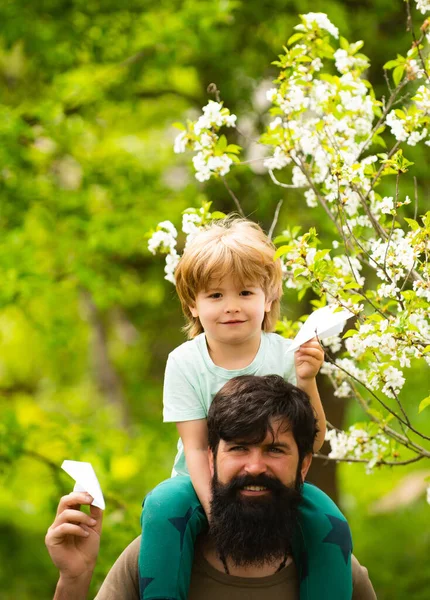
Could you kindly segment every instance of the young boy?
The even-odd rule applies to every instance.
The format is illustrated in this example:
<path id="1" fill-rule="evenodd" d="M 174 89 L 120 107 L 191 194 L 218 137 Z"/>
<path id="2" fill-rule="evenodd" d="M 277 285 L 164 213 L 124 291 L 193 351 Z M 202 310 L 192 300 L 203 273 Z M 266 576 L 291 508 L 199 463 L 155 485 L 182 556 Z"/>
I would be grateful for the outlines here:
<path id="1" fill-rule="evenodd" d="M 161 484 L 146 498 L 142 515 L 142 544 L 139 559 L 142 598 L 186 600 L 196 536 L 208 526 L 206 516 L 210 519 L 210 481 L 206 417 L 213 398 L 226 381 L 240 375 L 278 374 L 307 393 L 314 408 L 319 432 L 313 450 L 318 451 L 324 441 L 325 417 L 315 380 L 324 356 L 318 340 L 311 340 L 295 353 L 286 353 L 291 342 L 271 332 L 279 318 L 282 289 L 282 274 L 280 260 L 274 261 L 275 248 L 259 226 L 247 220 L 228 218 L 216 222 L 198 234 L 186 248 L 175 273 L 177 290 L 187 322 L 186 331 L 191 339 L 174 350 L 169 356 L 166 368 L 164 387 L 164 422 L 176 422 L 180 437 L 171 479 Z M 338 567 L 322 557 L 316 564 L 315 556 L 324 556 L 324 552 L 312 552 L 315 540 L 307 535 L 308 525 L 317 529 L 321 520 L 327 519 L 327 535 L 331 529 L 325 513 L 334 510 L 323 506 L 332 502 L 318 489 L 305 485 L 304 497 L 309 506 L 302 506 L 301 532 L 305 534 L 299 553 L 311 551 L 308 563 L 313 566 L 312 577 L 307 576 L 301 590 L 301 598 L 320 600 L 324 597 L 318 593 L 318 576 L 332 569 L 334 578 Z M 336 600 L 335 592 L 331 592 L 325 597 Z"/>

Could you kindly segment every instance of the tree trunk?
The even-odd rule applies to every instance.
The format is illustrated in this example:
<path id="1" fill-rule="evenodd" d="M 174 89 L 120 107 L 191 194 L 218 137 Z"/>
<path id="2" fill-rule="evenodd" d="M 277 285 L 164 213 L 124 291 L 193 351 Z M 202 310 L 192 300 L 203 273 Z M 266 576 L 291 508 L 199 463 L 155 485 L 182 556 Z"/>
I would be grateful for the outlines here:
<path id="1" fill-rule="evenodd" d="M 92 364 L 98 388 L 107 401 L 118 408 L 121 418 L 121 423 L 125 428 L 129 423 L 129 416 L 128 409 L 120 378 L 110 358 L 108 350 L 107 329 L 98 309 L 93 300 L 92 296 L 88 290 L 82 290 L 81 296 L 86 316 L 90 326 L 91 331 L 90 352 L 90 361 Z"/>

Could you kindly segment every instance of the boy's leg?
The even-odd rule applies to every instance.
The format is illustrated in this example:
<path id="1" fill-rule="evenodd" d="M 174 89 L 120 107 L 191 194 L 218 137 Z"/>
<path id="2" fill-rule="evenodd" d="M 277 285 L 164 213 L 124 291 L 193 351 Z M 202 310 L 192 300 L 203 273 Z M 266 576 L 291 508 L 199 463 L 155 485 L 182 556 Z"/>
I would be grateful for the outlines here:
<path id="1" fill-rule="evenodd" d="M 145 600 L 154 599 L 187 600 L 194 554 L 194 546 L 197 535 L 207 528 L 207 520 L 193 487 L 190 478 L 186 476 L 177 476 L 158 485 L 145 499 L 141 518 L 142 534 L 139 562 L 140 599 Z"/>
<path id="2" fill-rule="evenodd" d="M 352 596 L 352 575 L 351 564 L 352 542 L 350 530 L 347 521 L 336 505 L 327 495 L 314 485 L 305 483 L 303 487 L 303 498 L 299 506 L 299 528 L 294 550 L 294 557 L 299 570 L 300 582 L 300 600 L 350 600 Z"/>

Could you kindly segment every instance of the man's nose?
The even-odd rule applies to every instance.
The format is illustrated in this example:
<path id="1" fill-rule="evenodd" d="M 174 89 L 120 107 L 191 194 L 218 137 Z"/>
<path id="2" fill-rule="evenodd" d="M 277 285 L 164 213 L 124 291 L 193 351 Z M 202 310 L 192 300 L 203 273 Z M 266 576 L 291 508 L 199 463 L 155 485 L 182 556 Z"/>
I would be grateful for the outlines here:
<path id="1" fill-rule="evenodd" d="M 245 472 L 250 475 L 256 476 L 263 473 L 267 472 L 267 466 L 263 456 L 261 452 L 255 451 L 257 452 L 252 452 L 248 455 L 248 459 L 246 464 L 244 467 Z"/>

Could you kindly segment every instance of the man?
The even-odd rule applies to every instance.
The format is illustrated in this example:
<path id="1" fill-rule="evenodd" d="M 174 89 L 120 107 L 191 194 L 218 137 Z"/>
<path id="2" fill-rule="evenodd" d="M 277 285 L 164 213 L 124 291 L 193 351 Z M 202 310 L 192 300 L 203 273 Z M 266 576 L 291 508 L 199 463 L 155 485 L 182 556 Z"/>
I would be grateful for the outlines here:
<path id="1" fill-rule="evenodd" d="M 211 523 L 209 533 L 200 537 L 196 549 L 188 600 L 244 600 L 249 598 L 267 600 L 297 600 L 299 596 L 299 580 L 306 580 L 306 558 L 296 567 L 292 557 L 292 548 L 297 530 L 294 526 L 301 488 L 311 462 L 313 442 L 316 434 L 315 418 L 307 395 L 278 376 L 271 375 L 263 377 L 244 376 L 231 379 L 215 397 L 208 415 L 209 453 L 212 479 Z M 48 531 L 46 541 L 52 560 L 61 573 L 54 600 L 85 600 L 99 549 L 102 512 L 93 506 L 89 516 L 78 510 L 78 504 L 90 504 L 91 498 L 87 494 L 74 493 L 61 499 L 55 521 Z M 139 586 L 149 590 L 152 579 L 138 577 L 137 566 L 139 543 L 138 537 L 124 552 L 112 568 L 97 596 L 97 600 L 139 600 Z M 342 552 L 346 562 L 351 559 L 353 574 L 353 600 L 375 600 L 376 596 L 365 569 L 350 554 L 350 542 L 342 539 L 341 530 L 327 534 L 327 552 Z"/>

